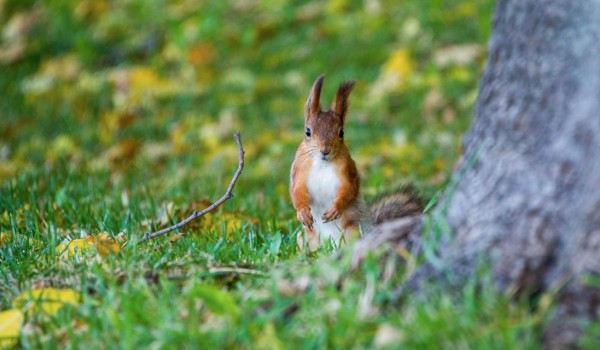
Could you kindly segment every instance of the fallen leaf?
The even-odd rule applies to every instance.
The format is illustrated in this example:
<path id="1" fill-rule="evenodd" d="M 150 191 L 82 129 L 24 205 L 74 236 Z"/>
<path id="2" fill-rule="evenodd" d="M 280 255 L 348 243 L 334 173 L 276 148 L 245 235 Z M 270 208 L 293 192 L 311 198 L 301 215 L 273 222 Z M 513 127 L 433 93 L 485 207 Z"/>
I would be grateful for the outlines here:
<path id="1" fill-rule="evenodd" d="M 160 209 L 159 219 L 156 221 L 162 226 L 167 225 L 170 221 L 171 219 L 174 215 L 175 206 L 173 202 L 169 202 Z"/>
<path id="2" fill-rule="evenodd" d="M 149 67 L 136 67 L 129 70 L 128 74 L 130 81 L 131 87 L 134 89 L 148 89 L 153 87 L 163 85 L 164 81 L 155 70 Z"/>
<path id="3" fill-rule="evenodd" d="M 392 346 L 397 345 L 404 339 L 404 334 L 397 328 L 389 324 L 383 324 L 379 326 L 379 327 L 375 336 L 374 344 L 375 348 L 389 347 Z"/>
<path id="4" fill-rule="evenodd" d="M 42 312 L 42 313 L 50 316 L 54 315 L 66 304 L 70 304 L 76 306 L 80 305 L 81 294 L 71 289 L 64 289 L 45 288 L 41 289 L 37 289 L 25 292 L 16 298 L 13 302 L 13 306 L 26 313 L 33 313 Z"/>
<path id="5" fill-rule="evenodd" d="M 446 104 L 446 101 L 441 90 L 437 87 L 433 87 L 427 94 L 424 100 L 423 104 L 422 109 L 425 114 L 430 114 L 442 107 Z"/>
<path id="6" fill-rule="evenodd" d="M 107 150 L 105 154 L 107 159 L 113 166 L 120 165 L 125 165 L 132 161 L 137 154 L 140 147 L 140 143 L 132 139 L 126 139 L 114 145 Z"/>
<path id="7" fill-rule="evenodd" d="M 99 236 L 93 237 L 88 237 L 87 239 L 92 241 L 95 244 L 99 254 L 103 257 L 106 258 L 108 255 L 118 253 L 123 243 L 120 243 L 112 239 L 110 235 L 106 232 L 102 232 Z M 118 236 L 121 238 L 125 238 L 123 234 L 123 236 Z"/>
<path id="8" fill-rule="evenodd" d="M 11 220 L 14 220 L 14 221 L 18 227 L 23 224 L 27 218 L 30 211 L 30 205 L 31 204 L 27 203 L 22 206 L 17 209 L 17 210 L 10 213 L 8 211 L 4 211 L 0 217 L 0 223 L 8 226 L 12 225 Z M 11 218 L 12 215 L 12 219 Z"/>
<path id="9" fill-rule="evenodd" d="M 453 108 L 449 107 L 446 107 L 442 112 L 442 121 L 443 119 L 444 123 L 449 124 L 455 123 L 456 119 L 456 112 Z"/>
<path id="10" fill-rule="evenodd" d="M 44 61 L 41 66 L 39 74 L 40 74 L 54 80 L 61 80 L 70 81 L 76 79 L 79 75 L 81 71 L 81 64 L 76 54 L 68 54 L 51 58 Z"/>
<path id="11" fill-rule="evenodd" d="M 7 348 L 15 346 L 17 343 L 20 332 L 22 326 L 24 321 L 24 317 L 23 313 L 19 310 L 15 309 L 0 312 L 0 348 Z"/>
<path id="12" fill-rule="evenodd" d="M 273 350 L 277 350 L 285 348 L 281 340 L 278 338 L 275 326 L 269 321 L 264 327 L 258 334 L 256 338 L 255 345 L 256 349 Z"/>
<path id="13" fill-rule="evenodd" d="M 471 63 L 482 54 L 482 50 L 479 44 L 472 44 L 452 45 L 440 48 L 441 49 L 436 50 L 433 56 L 433 62 L 440 67 L 446 67 L 452 65 L 465 66 Z"/>
<path id="14" fill-rule="evenodd" d="M 206 198 L 204 198 L 197 201 L 195 201 L 191 203 L 190 208 L 193 210 L 200 211 L 212 205 L 213 203 L 210 199 Z M 221 210 L 221 206 L 220 208 L 217 208 L 217 210 Z"/>
<path id="15" fill-rule="evenodd" d="M 55 138 L 46 151 L 45 156 L 46 160 L 53 162 L 57 160 L 62 158 L 66 158 L 77 157 L 81 152 L 75 142 L 72 136 L 65 134 L 61 134 Z"/>
<path id="16" fill-rule="evenodd" d="M 276 286 L 277 289 L 280 294 L 286 297 L 296 296 L 299 295 L 304 294 L 309 287 L 311 283 L 310 277 L 305 275 L 300 277 L 293 280 L 289 279 L 281 279 L 277 281 Z"/>
<path id="17" fill-rule="evenodd" d="M 75 8 L 74 13 L 76 17 L 80 20 L 94 20 L 98 18 L 105 13 L 109 5 L 104 1 L 85 0 L 80 2 Z"/>
<path id="18" fill-rule="evenodd" d="M 404 247 L 398 247 L 397 249 L 396 247 L 396 251 L 405 261 L 409 261 L 414 258 L 413 257 L 408 250 Z"/>
<path id="19" fill-rule="evenodd" d="M 57 250 L 60 256 L 64 256 L 70 258 L 81 258 L 94 256 L 96 252 L 103 258 L 105 258 L 111 254 L 118 253 L 121 247 L 124 243 L 115 241 L 106 231 L 97 236 L 87 237 L 79 239 L 75 239 L 58 245 Z"/>
<path id="20" fill-rule="evenodd" d="M 141 156 L 153 164 L 155 162 L 163 165 L 165 161 L 168 160 L 172 153 L 172 147 L 169 143 L 165 142 L 146 142 L 142 147 Z"/>
<path id="21" fill-rule="evenodd" d="M 93 248 L 94 247 L 93 242 L 88 241 L 85 237 L 81 239 L 75 239 L 67 242 L 59 244 L 56 249 L 59 254 L 59 256 L 63 257 L 79 259 L 94 255 Z"/>
<path id="22" fill-rule="evenodd" d="M 113 142 L 114 138 L 119 132 L 132 126 L 135 122 L 139 120 L 138 116 L 134 108 L 127 108 L 122 111 L 108 111 L 103 114 L 98 126 L 100 139 L 105 145 Z"/>
<path id="23" fill-rule="evenodd" d="M 242 213 L 232 211 L 230 212 L 226 212 L 213 216 L 212 224 L 210 226 L 210 230 L 218 231 L 224 227 L 227 234 L 231 234 L 237 230 L 241 228 L 244 222 L 257 223 L 258 220 L 244 216 Z"/>
<path id="24" fill-rule="evenodd" d="M 411 57 L 409 51 L 405 49 L 399 49 L 393 53 L 385 64 L 384 69 L 384 74 L 393 76 L 397 86 L 401 88 L 405 85 L 407 80 L 413 72 L 415 66 L 414 62 Z"/>
<path id="25" fill-rule="evenodd" d="M 459 20 L 463 18 L 471 18 L 476 14 L 477 8 L 474 2 L 463 2 L 447 13 L 447 21 L 454 21 Z"/>
<path id="26" fill-rule="evenodd" d="M 11 237 L 11 233 L 7 231 L 0 233 L 0 247 L 4 246 L 4 245 Z"/>
<path id="27" fill-rule="evenodd" d="M 177 88 L 176 84 L 167 79 L 162 77 L 157 71 L 149 67 L 142 66 L 136 67 L 127 70 L 129 102 L 139 102 L 146 96 L 156 96 L 172 94 Z"/>
<path id="28" fill-rule="evenodd" d="M 181 232 L 183 233 L 176 234 L 172 236 L 169 240 L 169 242 L 173 243 L 180 239 L 181 238 L 187 234 L 185 232 Z"/>
<path id="29" fill-rule="evenodd" d="M 190 64 L 197 66 L 211 63 L 216 59 L 217 53 L 215 48 L 210 44 L 200 44 L 192 47 L 187 53 L 187 59 Z"/>
<path id="30" fill-rule="evenodd" d="M 18 13 L 12 16 L 9 20 L 4 22 L 2 33 L 2 41 L 3 45 L 0 48 L 0 63 L 6 64 L 8 63 L 12 63 L 24 57 L 26 52 L 27 39 L 34 28 L 40 21 L 43 16 L 43 11 L 40 9 L 35 9 L 29 12 Z"/>

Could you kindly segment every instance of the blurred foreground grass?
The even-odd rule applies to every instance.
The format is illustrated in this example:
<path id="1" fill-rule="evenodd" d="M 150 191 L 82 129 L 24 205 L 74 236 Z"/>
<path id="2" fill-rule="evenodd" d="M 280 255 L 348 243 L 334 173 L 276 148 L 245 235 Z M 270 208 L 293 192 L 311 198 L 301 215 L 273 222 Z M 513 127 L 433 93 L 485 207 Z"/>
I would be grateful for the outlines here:
<path id="1" fill-rule="evenodd" d="M 328 250 L 311 257 L 296 253 L 295 234 L 299 228 L 287 192 L 288 170 L 303 133 L 302 107 L 314 78 L 325 72 L 324 105 L 342 79 L 358 80 L 346 129 L 350 149 L 360 168 L 364 193 L 368 197 L 411 180 L 429 195 L 442 188 L 459 153 L 460 136 L 468 127 L 490 28 L 492 1 L 387 1 L 383 0 L 294 2 L 284 0 L 266 1 L 20 1 L 0 0 L 1 45 L 0 50 L 0 255 L 0 311 L 18 307 L 15 300 L 33 290 L 52 287 L 76 292 L 54 312 L 26 310 L 18 341 L 0 344 L 26 347 L 161 348 L 189 347 L 306 348 L 390 347 L 423 348 L 535 348 L 548 306 L 531 311 L 528 306 L 470 285 L 452 293 L 433 286 L 430 299 L 408 297 L 395 308 L 389 304 L 406 267 L 371 259 L 358 271 L 348 276 L 348 261 L 328 258 Z M 237 165 L 237 153 L 232 132 L 240 130 L 248 163 L 234 191 L 236 196 L 220 210 L 183 229 L 190 234 L 180 239 L 162 238 L 139 246 L 134 243 L 148 230 L 168 226 L 221 197 Z"/>

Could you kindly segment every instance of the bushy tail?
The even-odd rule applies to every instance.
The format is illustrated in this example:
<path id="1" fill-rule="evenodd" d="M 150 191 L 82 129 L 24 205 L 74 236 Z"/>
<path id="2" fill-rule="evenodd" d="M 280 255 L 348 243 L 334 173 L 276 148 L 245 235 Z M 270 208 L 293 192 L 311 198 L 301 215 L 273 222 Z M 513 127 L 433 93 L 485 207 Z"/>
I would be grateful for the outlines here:
<path id="1" fill-rule="evenodd" d="M 372 222 L 374 225 L 400 218 L 408 216 L 422 214 L 426 203 L 412 184 L 402 186 L 393 192 L 382 195 L 377 198 L 368 205 L 369 210 Z"/>

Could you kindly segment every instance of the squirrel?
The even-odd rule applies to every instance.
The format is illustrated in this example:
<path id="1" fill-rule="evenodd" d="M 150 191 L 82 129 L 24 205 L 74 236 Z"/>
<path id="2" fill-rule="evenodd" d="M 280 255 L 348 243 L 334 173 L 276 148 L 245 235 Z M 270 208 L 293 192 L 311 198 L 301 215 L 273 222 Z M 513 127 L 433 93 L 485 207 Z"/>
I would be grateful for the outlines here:
<path id="1" fill-rule="evenodd" d="M 423 211 L 423 205 L 412 186 L 406 186 L 391 194 L 381 198 L 367 208 L 360 193 L 360 177 L 355 163 L 344 141 L 344 124 L 349 107 L 349 95 L 355 85 L 355 81 L 344 81 L 339 86 L 330 110 L 323 111 L 320 104 L 320 96 L 324 77 L 322 74 L 313 85 L 306 103 L 304 113 L 305 136 L 295 155 L 290 174 L 290 194 L 299 220 L 305 229 L 297 234 L 297 242 L 299 249 L 303 249 L 306 242 L 311 252 L 317 249 L 326 241 L 333 240 L 335 248 L 341 243 L 341 238 L 348 242 L 354 232 L 358 232 L 359 224 L 371 222 L 376 224 L 398 217 L 414 214 Z"/>

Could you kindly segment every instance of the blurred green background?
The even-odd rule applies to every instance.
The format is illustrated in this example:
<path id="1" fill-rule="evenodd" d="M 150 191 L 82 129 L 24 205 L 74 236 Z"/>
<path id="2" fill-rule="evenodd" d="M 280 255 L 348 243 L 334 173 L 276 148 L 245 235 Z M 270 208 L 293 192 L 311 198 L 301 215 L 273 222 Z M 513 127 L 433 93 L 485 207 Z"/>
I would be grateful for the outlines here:
<path id="1" fill-rule="evenodd" d="M 286 196 L 287 173 L 296 147 L 302 137 L 302 107 L 312 83 L 319 74 L 325 74 L 324 105 L 328 105 L 340 80 L 357 80 L 346 134 L 352 153 L 358 162 L 367 195 L 408 180 L 423 183 L 426 188 L 439 187 L 446 179 L 459 152 L 459 137 L 468 127 L 490 26 L 492 1 L 435 0 L 423 1 L 347 0 L 319 1 L 98 1 L 5 1 L 0 2 L 2 41 L 0 48 L 0 137 L 0 178 L 4 180 L 43 168 L 118 173 L 118 179 L 142 181 L 133 175 L 143 173 L 145 182 L 164 178 L 172 187 L 215 169 L 214 162 L 235 159 L 233 131 L 241 131 L 247 153 L 248 167 L 243 178 L 277 185 L 279 196 Z"/>

